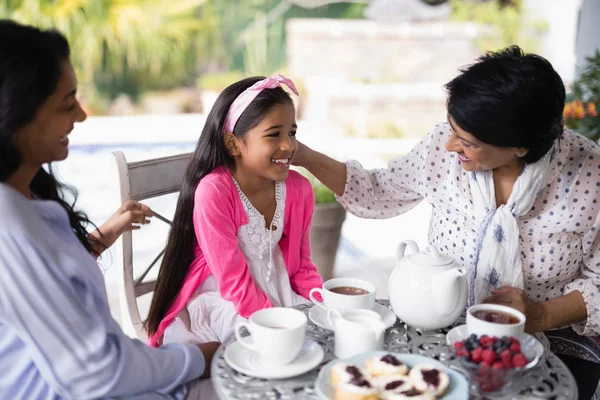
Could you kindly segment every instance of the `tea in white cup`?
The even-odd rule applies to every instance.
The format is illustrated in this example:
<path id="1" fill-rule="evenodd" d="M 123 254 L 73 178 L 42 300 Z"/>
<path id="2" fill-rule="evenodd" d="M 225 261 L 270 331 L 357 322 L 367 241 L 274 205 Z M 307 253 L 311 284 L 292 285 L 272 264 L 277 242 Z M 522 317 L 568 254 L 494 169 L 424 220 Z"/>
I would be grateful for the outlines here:
<path id="1" fill-rule="evenodd" d="M 323 284 L 323 288 L 314 288 L 309 292 L 309 297 L 314 304 L 326 310 L 331 309 L 335 309 L 341 312 L 356 309 L 372 309 L 375 303 L 376 289 L 374 285 L 367 281 L 353 278 L 335 278 L 327 281 Z M 314 297 L 314 293 L 319 293 L 324 301 L 321 302 Z"/>
<path id="2" fill-rule="evenodd" d="M 252 314 L 247 322 L 237 322 L 235 329 L 235 335 L 240 344 L 249 349 L 256 352 L 264 363 L 276 365 L 285 365 L 291 363 L 299 354 L 305 341 L 307 318 L 303 312 L 292 308 L 275 307 L 260 310 Z M 243 338 L 240 331 L 244 326 L 249 332 L 253 342 L 249 342 L 247 338 Z"/>
<path id="3" fill-rule="evenodd" d="M 466 321 L 468 334 L 484 335 L 500 337 L 505 336 L 512 336 L 518 338 L 524 331 L 526 320 L 526 316 L 519 311 L 513 308 L 501 305 L 493 304 L 481 304 L 470 307 L 467 311 Z"/>

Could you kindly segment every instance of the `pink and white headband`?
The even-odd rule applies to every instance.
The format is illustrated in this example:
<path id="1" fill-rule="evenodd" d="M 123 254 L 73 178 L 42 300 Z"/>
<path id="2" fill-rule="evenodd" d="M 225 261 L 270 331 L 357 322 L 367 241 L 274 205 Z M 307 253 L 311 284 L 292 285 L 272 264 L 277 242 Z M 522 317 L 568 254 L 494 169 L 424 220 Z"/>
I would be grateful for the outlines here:
<path id="1" fill-rule="evenodd" d="M 278 74 L 273 77 L 267 78 L 257 82 L 253 85 L 241 93 L 234 101 L 230 107 L 224 125 L 224 132 L 232 132 L 240 116 L 258 95 L 261 92 L 266 89 L 272 89 L 277 87 L 281 87 L 282 83 L 289 87 L 295 95 L 300 95 L 299 94 L 294 84 L 291 80 L 280 74 Z"/>

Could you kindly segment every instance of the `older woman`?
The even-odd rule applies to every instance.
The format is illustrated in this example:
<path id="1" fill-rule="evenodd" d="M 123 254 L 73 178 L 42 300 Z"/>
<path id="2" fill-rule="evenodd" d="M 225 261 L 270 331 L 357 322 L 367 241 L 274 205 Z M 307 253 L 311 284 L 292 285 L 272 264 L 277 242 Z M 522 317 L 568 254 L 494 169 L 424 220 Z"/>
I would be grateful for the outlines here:
<path id="1" fill-rule="evenodd" d="M 210 359 L 216 348 L 214 343 L 199 345 L 171 344 L 157 350 L 126 336 L 111 316 L 102 274 L 94 258 L 135 222 L 143 224 L 150 210 L 133 201 L 123 207 L 100 230 L 88 235 L 86 227 L 89 222 L 85 215 L 74 210 L 73 203 L 65 201 L 62 185 L 43 166 L 68 157 L 69 135 L 75 124 L 87 118 L 76 98 L 76 79 L 69 57 L 69 47 L 64 37 L 53 31 L 44 31 L 0 20 L 0 161 L 0 398 L 5 399 L 88 399 L 95 398 L 182 399 L 200 386 L 197 377 L 208 374 Z"/>
<path id="2" fill-rule="evenodd" d="M 565 100 L 565 88 L 559 76 L 548 61 L 536 55 L 525 55 L 517 46 L 495 53 L 488 53 L 448 83 L 447 122 L 438 125 L 407 155 L 391 161 L 386 169 L 367 171 L 356 161 L 341 163 L 301 145 L 295 163 L 305 167 L 336 193 L 341 204 L 355 215 L 366 218 L 390 218 L 407 211 L 424 199 L 433 205 L 429 237 L 429 243 L 470 270 L 470 303 L 492 302 L 517 308 L 527 315 L 527 332 L 546 332 L 553 348 L 573 371 L 580 387 L 580 398 L 591 398 L 600 377 L 600 348 L 594 337 L 600 333 L 600 297 L 597 292 L 600 281 L 600 242 L 597 238 L 600 182 L 600 151 L 596 145 L 578 134 L 563 128 L 562 113 Z"/>

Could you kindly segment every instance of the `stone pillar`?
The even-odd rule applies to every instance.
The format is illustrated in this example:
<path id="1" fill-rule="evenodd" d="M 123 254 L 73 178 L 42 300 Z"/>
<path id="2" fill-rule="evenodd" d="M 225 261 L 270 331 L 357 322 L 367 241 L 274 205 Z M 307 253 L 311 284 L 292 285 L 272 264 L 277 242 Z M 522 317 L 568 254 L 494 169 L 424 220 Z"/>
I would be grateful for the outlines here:
<path id="1" fill-rule="evenodd" d="M 586 59 L 594 55 L 597 50 L 600 50 L 600 0 L 583 0 L 579 14 L 579 22 L 577 31 L 576 52 L 576 77 L 580 74 L 582 69 L 586 66 Z"/>
<path id="2" fill-rule="evenodd" d="M 522 4 L 526 12 L 525 18 L 545 21 L 548 25 L 548 30 L 541 40 L 541 45 L 538 54 L 548 59 L 567 85 L 573 81 L 576 61 L 575 48 L 578 16 L 581 0 L 524 0 Z M 590 3 L 594 2 L 598 3 L 598 0 L 591 0 Z M 599 36 L 597 32 L 595 36 Z"/>
<path id="3" fill-rule="evenodd" d="M 407 137 L 422 136 L 438 122 L 445 120 L 445 94 L 442 85 L 458 74 L 459 67 L 473 62 L 479 53 L 473 41 L 481 31 L 475 24 L 444 22 L 418 22 L 386 23 L 364 20 L 297 19 L 288 21 L 287 28 L 288 67 L 292 78 L 302 80 L 305 91 L 301 118 L 313 122 L 317 121 L 338 132 L 360 136 L 369 136 L 373 131 L 400 129 Z"/>

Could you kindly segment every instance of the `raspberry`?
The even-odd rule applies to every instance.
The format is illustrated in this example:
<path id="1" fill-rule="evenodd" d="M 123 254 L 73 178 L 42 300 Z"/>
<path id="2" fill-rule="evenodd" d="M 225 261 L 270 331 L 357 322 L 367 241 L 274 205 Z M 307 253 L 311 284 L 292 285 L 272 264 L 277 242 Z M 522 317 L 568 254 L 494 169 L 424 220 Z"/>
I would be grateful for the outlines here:
<path id="1" fill-rule="evenodd" d="M 489 347 L 492 343 L 492 342 L 491 338 L 486 335 L 483 335 L 479 340 L 480 343 L 482 347 Z"/>
<path id="2" fill-rule="evenodd" d="M 482 358 L 485 363 L 491 366 L 495 360 L 496 358 L 496 354 L 493 350 L 489 349 L 485 349 L 482 353 Z"/>
<path id="3" fill-rule="evenodd" d="M 503 362 L 502 362 L 496 361 L 498 362 L 495 362 L 492 366 L 493 369 L 504 369 L 504 365 Z"/>
<path id="4" fill-rule="evenodd" d="M 465 350 L 466 349 L 462 349 L 457 351 L 456 356 L 460 358 L 461 357 L 468 357 L 470 356 L 469 351 Z"/>
<path id="5" fill-rule="evenodd" d="M 455 342 L 453 346 L 454 346 L 454 349 L 459 350 L 464 348 L 464 343 L 460 341 L 456 341 L 458 342 Z"/>
<path id="6" fill-rule="evenodd" d="M 471 354 L 471 357 L 474 362 L 478 363 L 482 361 L 482 358 L 483 348 L 479 347 L 475 349 L 474 349 Z"/>
<path id="7" fill-rule="evenodd" d="M 519 353 L 520 354 L 515 354 L 512 359 L 514 366 L 518 368 L 523 367 L 526 365 L 527 365 L 528 361 L 526 357 L 523 354 Z"/>
<path id="8" fill-rule="evenodd" d="M 511 344 L 514 343 L 519 343 L 519 340 L 516 338 L 511 336 L 511 337 L 508 338 Z"/>
<path id="9" fill-rule="evenodd" d="M 505 350 L 500 353 L 500 359 L 504 362 L 513 360 L 512 359 L 512 352 L 509 350 Z"/>
<path id="10" fill-rule="evenodd" d="M 518 342 L 513 342 L 510 346 L 510 350 L 516 353 L 520 352 L 520 343 Z"/>

